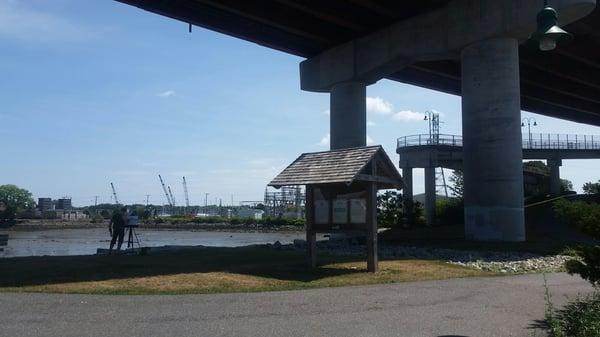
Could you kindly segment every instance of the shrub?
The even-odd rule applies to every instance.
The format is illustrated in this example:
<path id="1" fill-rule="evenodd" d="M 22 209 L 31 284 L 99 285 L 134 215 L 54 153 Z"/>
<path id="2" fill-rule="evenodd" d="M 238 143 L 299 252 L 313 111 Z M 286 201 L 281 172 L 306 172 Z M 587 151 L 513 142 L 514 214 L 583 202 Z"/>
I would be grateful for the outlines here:
<path id="1" fill-rule="evenodd" d="M 574 226 L 584 233 L 589 235 L 596 239 L 600 239 L 600 204 L 590 203 L 580 201 L 572 202 L 564 200 L 560 200 L 554 203 L 554 208 L 557 218 L 563 222 Z M 571 274 L 578 274 L 583 278 L 587 280 L 594 285 L 600 286 L 600 246 L 596 245 L 591 247 L 580 247 L 575 250 L 579 259 L 569 260 L 566 264 L 567 271 Z"/>
<path id="2" fill-rule="evenodd" d="M 547 306 L 546 317 L 550 330 L 551 337 L 595 337 L 600 336 L 600 292 L 596 292 L 591 295 L 584 297 L 579 297 L 575 300 L 567 304 L 562 310 L 556 311 L 553 308 L 547 294 Z"/>

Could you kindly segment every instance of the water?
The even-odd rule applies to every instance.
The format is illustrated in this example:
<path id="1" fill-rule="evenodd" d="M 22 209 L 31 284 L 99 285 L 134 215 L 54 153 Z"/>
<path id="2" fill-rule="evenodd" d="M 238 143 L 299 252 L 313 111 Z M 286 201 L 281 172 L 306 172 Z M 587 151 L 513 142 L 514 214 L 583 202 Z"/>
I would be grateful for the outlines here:
<path id="1" fill-rule="evenodd" d="M 44 230 L 25 232 L 4 232 L 0 230 L 0 234 L 9 234 L 8 244 L 0 254 L 0 257 L 33 256 L 50 255 L 54 256 L 67 255 L 87 255 L 96 253 L 97 248 L 108 248 L 110 240 L 108 228 L 92 228 L 90 229 L 66 229 Z M 161 246 L 170 245 L 191 246 L 196 245 L 230 247 L 244 246 L 248 245 L 272 243 L 279 240 L 282 244 L 291 243 L 295 239 L 305 239 L 305 232 L 268 233 L 254 232 L 217 232 L 178 230 L 155 230 L 139 228 L 137 232 L 142 246 Z"/>

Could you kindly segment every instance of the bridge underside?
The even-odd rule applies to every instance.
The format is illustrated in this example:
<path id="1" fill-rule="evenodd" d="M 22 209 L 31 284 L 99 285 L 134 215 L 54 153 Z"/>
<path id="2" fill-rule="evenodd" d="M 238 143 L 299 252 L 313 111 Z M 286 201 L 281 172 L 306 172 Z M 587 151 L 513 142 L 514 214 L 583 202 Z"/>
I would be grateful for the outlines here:
<path id="1" fill-rule="evenodd" d="M 449 0 L 396 1 L 392 0 L 331 0 L 325 1 L 269 0 L 254 1 L 240 0 L 188 0 L 166 1 L 140 0 L 117 0 L 125 3 L 188 23 L 213 30 L 298 56 L 309 58 L 335 46 L 374 32 L 392 24 L 447 5 Z M 600 8 L 596 8 L 592 14 L 563 28 L 575 35 L 575 40 L 571 45 L 545 53 L 523 46 L 519 48 L 521 95 L 521 109 L 535 113 L 600 126 Z M 461 64 L 457 54 L 456 59 L 415 63 L 388 77 L 389 79 L 457 95 L 461 95 Z"/>

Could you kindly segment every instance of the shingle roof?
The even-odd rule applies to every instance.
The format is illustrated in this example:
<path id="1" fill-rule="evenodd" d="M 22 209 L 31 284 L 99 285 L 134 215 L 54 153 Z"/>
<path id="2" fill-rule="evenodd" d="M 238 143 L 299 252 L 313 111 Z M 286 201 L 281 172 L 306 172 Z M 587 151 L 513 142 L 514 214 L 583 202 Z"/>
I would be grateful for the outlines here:
<path id="1" fill-rule="evenodd" d="M 350 184 L 355 181 L 358 175 L 362 173 L 368 163 L 376 157 L 386 166 L 383 171 L 388 172 L 387 177 L 397 182 L 397 187 L 402 187 L 402 182 L 401 177 L 391 161 L 381 146 L 369 146 L 363 147 L 353 148 L 311 153 L 305 153 L 300 156 L 269 183 L 269 186 L 279 187 L 293 185 L 321 184 L 340 183 Z"/>

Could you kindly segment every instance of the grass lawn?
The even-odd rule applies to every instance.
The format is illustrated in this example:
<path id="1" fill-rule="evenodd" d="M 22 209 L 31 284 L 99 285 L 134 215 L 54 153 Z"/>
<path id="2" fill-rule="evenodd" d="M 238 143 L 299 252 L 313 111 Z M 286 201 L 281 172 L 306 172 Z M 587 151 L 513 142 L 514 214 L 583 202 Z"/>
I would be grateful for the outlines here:
<path id="1" fill-rule="evenodd" d="M 419 260 L 394 260 L 380 261 L 380 272 L 373 274 L 366 273 L 366 261 L 347 257 L 319 256 L 319 267 L 311 271 L 305 265 L 305 257 L 303 252 L 288 250 L 278 250 L 260 246 L 233 248 L 212 248 L 175 252 L 156 253 L 144 256 L 78 256 L 7 258 L 0 260 L 0 292 L 38 292 L 106 294 L 173 294 L 271 291 L 356 285 L 494 275 L 490 273 L 452 265 L 437 261 Z"/>

